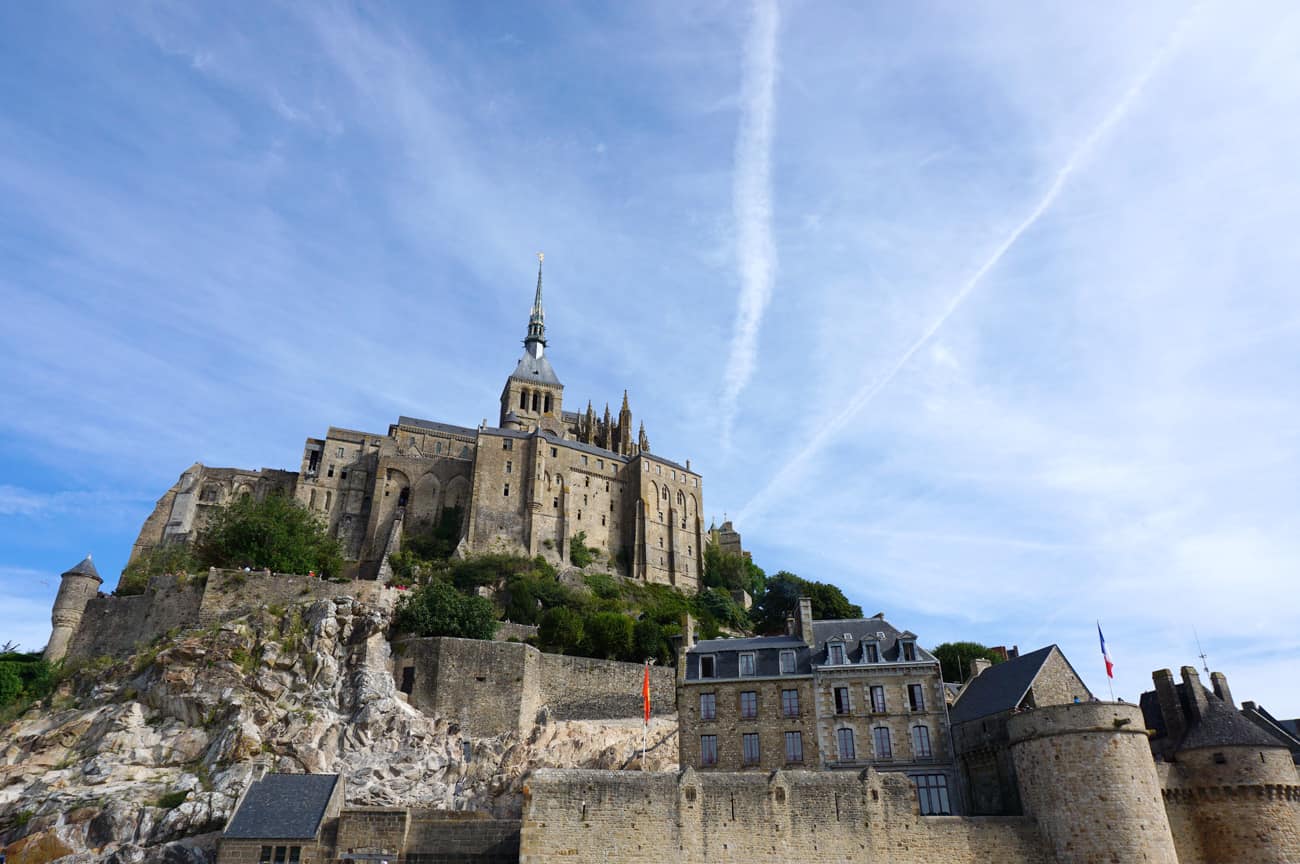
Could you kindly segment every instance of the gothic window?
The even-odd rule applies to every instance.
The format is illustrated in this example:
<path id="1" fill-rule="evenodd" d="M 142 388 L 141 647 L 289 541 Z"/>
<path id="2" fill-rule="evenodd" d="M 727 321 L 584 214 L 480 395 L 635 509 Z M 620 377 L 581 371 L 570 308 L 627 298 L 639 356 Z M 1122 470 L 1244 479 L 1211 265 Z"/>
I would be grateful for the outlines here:
<path id="1" fill-rule="evenodd" d="M 332 497 L 332 493 L 330 491 L 326 491 L 325 498 L 324 509 L 328 511 L 330 509 Z"/>
<path id="2" fill-rule="evenodd" d="M 545 395 L 544 402 L 544 407 L 543 409 L 545 413 L 550 413 L 552 410 L 552 397 L 549 393 Z"/>
<path id="3" fill-rule="evenodd" d="M 669 495 L 667 487 L 663 487 L 662 494 L 661 496 L 663 500 L 669 500 Z"/>
<path id="4" fill-rule="evenodd" d="M 532 411 L 537 413 L 540 409 L 540 396 L 539 392 L 535 391 L 532 394 Z"/>
<path id="5" fill-rule="evenodd" d="M 785 755 L 787 763 L 799 763 L 803 762 L 803 750 L 802 745 L 801 732 L 797 731 L 787 731 L 785 734 Z"/>
<path id="6" fill-rule="evenodd" d="M 528 393 L 526 390 L 520 392 L 520 403 L 519 408 L 522 410 L 526 410 L 528 407 Z"/>
<path id="7" fill-rule="evenodd" d="M 892 760 L 892 744 L 891 740 L 890 729 L 886 727 L 877 727 L 873 729 L 873 735 L 875 750 L 875 757 L 880 760 Z"/>
<path id="8" fill-rule="evenodd" d="M 913 750 L 917 759 L 927 759 L 932 757 L 932 752 L 928 727 L 919 725 L 912 728 Z"/>
<path id="9" fill-rule="evenodd" d="M 920 815 L 951 815 L 946 776 L 941 774 L 930 774 L 914 776 L 917 789 Z"/>
<path id="10" fill-rule="evenodd" d="M 677 496 L 677 501 L 678 505 L 685 506 L 685 499 L 684 494 L 680 491 L 678 491 Z"/>
<path id="11" fill-rule="evenodd" d="M 316 501 L 317 493 L 315 489 L 311 489 L 309 497 L 309 508 L 314 509 L 316 505 Z"/>
<path id="12" fill-rule="evenodd" d="M 853 730 L 850 728 L 842 728 L 837 730 L 837 737 L 838 753 L 840 761 L 852 761 L 856 759 Z"/>

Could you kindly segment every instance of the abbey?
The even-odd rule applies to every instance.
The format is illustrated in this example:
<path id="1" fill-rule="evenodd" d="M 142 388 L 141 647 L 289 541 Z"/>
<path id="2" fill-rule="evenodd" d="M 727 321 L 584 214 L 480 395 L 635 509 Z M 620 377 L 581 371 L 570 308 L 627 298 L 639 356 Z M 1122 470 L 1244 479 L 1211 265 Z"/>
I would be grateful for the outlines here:
<path id="1" fill-rule="evenodd" d="M 386 576 L 388 556 L 400 549 L 403 529 L 421 523 L 459 526 L 460 548 L 467 553 L 514 552 L 567 565 L 575 536 L 597 552 L 597 562 L 631 577 L 694 591 L 698 585 L 704 541 L 702 477 L 689 466 L 652 454 L 643 422 L 635 428 L 626 390 L 616 416 L 607 405 L 599 415 L 588 400 L 584 412 L 564 409 L 565 388 L 548 359 L 540 257 L 538 279 L 521 357 L 500 391 L 498 425 L 471 427 L 403 416 L 383 434 L 331 427 L 322 438 L 307 438 L 299 471 L 219 469 L 195 463 L 162 498 L 144 525 L 132 551 L 132 560 L 163 542 L 189 542 L 215 510 L 246 494 L 289 493 L 327 524 L 362 579 Z"/>

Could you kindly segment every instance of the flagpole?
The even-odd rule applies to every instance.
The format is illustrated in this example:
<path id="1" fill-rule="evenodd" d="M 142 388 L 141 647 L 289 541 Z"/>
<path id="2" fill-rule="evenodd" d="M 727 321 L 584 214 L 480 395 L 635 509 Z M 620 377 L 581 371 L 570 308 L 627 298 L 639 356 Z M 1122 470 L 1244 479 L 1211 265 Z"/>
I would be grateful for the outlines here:
<path id="1" fill-rule="evenodd" d="M 1106 666 L 1108 688 L 1111 702 L 1115 702 L 1115 697 L 1113 687 L 1113 665 L 1108 652 L 1102 632 L 1100 627 L 1099 620 L 1096 621 L 1104 661 Z"/>

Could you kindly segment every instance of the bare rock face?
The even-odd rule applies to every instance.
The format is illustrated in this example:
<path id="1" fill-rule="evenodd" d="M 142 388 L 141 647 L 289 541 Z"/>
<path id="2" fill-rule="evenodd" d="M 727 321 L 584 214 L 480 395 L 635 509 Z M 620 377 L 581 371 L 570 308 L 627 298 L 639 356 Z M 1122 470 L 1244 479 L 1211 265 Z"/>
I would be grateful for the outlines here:
<path id="1" fill-rule="evenodd" d="M 47 861 L 124 864 L 208 864 L 217 840 L 258 763 L 274 771 L 345 774 L 348 804 L 432 807 L 514 817 L 520 814 L 522 779 L 529 770 L 542 767 L 641 768 L 642 725 L 638 720 L 553 722 L 544 708 L 528 736 L 471 737 L 458 725 L 411 708 L 395 690 L 388 633 L 392 608 L 341 597 L 293 609 L 278 618 L 266 612 L 166 639 L 126 661 L 91 663 L 64 683 L 48 705 L 35 707 L 0 731 L 0 846 L 7 844 L 8 864 L 40 864 Z M 670 716 L 652 721 L 644 771 L 677 769 L 676 719 Z"/>

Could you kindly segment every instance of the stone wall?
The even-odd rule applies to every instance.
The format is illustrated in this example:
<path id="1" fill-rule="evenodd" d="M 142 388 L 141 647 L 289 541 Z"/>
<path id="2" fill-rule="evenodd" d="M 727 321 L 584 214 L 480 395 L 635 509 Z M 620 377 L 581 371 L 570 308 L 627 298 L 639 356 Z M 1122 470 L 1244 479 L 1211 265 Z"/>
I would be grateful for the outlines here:
<path id="1" fill-rule="evenodd" d="M 641 718 L 643 665 L 546 654 L 524 644 L 447 638 L 410 638 L 396 642 L 394 668 L 395 681 L 415 708 L 459 722 L 474 736 L 487 736 L 528 731 L 544 705 L 557 720 Z M 676 713 L 673 669 L 651 667 L 651 699 L 654 712 L 659 716 Z"/>
<path id="2" fill-rule="evenodd" d="M 1018 817 L 919 817 L 912 785 L 903 777 L 874 773 L 779 771 L 768 774 L 696 773 L 689 769 L 679 774 L 561 770 L 541 770 L 528 777 L 519 861 L 523 864 L 562 861 L 617 861 L 623 864 L 754 862 L 835 862 L 888 861 L 892 864 L 972 864 L 996 861 L 1011 864 L 1045 864 L 1049 862 L 1032 821 Z"/>
<path id="3" fill-rule="evenodd" d="M 1009 719 L 1007 726 L 1025 814 L 1036 819 L 1045 841 L 1059 864 L 1090 864 L 1113 861 L 1179 864 L 1140 709 L 1130 704 L 1101 702 L 1058 705 L 1023 712 Z"/>
<path id="4" fill-rule="evenodd" d="M 479 814 L 427 811 L 412 811 L 405 858 L 407 864 L 517 864 L 519 858 L 520 824 L 519 820 L 506 820 L 478 818 Z"/>
<path id="5" fill-rule="evenodd" d="M 304 575 L 275 573 L 267 571 L 220 570 L 213 568 L 208 574 L 197 618 L 197 625 L 202 626 L 253 612 L 271 606 L 289 606 L 337 596 L 359 596 L 363 593 L 379 591 L 383 587 L 371 582 L 332 582 Z"/>
<path id="6" fill-rule="evenodd" d="M 265 840 L 221 839 L 216 860 L 217 864 L 258 864 L 261 860 L 261 850 L 263 846 L 270 846 L 273 850 L 278 846 L 285 847 L 287 856 L 288 848 L 299 847 L 300 864 L 323 864 L 329 860 L 329 856 L 314 839 L 294 840 Z"/>

